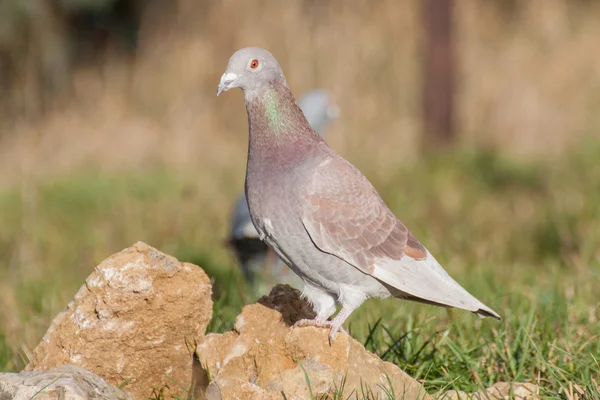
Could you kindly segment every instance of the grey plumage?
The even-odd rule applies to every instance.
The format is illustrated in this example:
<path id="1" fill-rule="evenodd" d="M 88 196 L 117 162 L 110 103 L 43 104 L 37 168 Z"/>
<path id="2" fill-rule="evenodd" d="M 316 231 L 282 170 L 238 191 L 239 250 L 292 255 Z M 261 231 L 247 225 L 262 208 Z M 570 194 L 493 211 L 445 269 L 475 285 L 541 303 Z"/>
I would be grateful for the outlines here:
<path id="1" fill-rule="evenodd" d="M 333 103 L 331 94 L 328 91 L 320 89 L 322 90 L 313 90 L 306 93 L 301 96 L 298 102 L 298 105 L 304 114 L 309 124 L 321 137 L 325 138 L 325 129 L 330 123 L 338 117 L 339 113 L 339 108 Z"/>
<path id="2" fill-rule="evenodd" d="M 290 274 L 287 268 L 259 237 L 258 233 L 252 223 L 245 194 L 242 192 L 237 199 L 231 215 L 228 244 L 233 251 L 242 269 L 244 276 L 255 288 L 260 293 L 271 288 L 274 283 L 287 283 L 293 286 L 299 286 L 299 278 L 294 274 Z M 331 94 L 325 90 L 312 90 L 302 95 L 298 103 L 308 122 L 314 130 L 324 137 L 326 127 L 339 115 L 339 108 L 333 103 Z"/>
<path id="3" fill-rule="evenodd" d="M 436 260 L 387 207 L 375 189 L 363 174 L 331 149 L 310 126 L 295 101 L 279 65 L 273 56 L 264 49 L 245 47 L 232 56 L 219 84 L 217 94 L 232 88 L 243 89 L 249 124 L 249 148 L 245 187 L 251 219 L 259 235 L 304 282 L 303 294 L 312 304 L 317 315 L 315 319 L 301 323 L 329 327 L 331 339 L 350 314 L 368 298 L 392 296 L 441 306 L 465 309 L 478 315 L 500 318 L 498 314 L 471 295 L 447 274 Z M 327 320 L 335 312 L 337 303 L 343 307 L 332 321 Z"/>

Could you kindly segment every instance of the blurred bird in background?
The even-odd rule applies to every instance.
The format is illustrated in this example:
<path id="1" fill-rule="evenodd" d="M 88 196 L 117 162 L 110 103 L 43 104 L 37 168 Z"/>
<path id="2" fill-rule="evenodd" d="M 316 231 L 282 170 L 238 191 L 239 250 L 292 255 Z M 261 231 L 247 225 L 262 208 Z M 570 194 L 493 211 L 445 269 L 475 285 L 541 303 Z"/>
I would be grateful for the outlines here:
<path id="1" fill-rule="evenodd" d="M 238 197 L 231 214 L 229 235 L 226 241 L 229 247 L 234 254 L 242 270 L 245 280 L 253 286 L 255 293 L 260 295 L 265 294 L 277 283 L 286 283 L 301 289 L 300 280 L 297 275 L 292 272 L 265 243 L 260 240 L 257 232 L 250 218 L 246 197 L 243 191 Z M 317 133 L 324 137 L 327 126 L 339 116 L 339 108 L 333 101 L 331 94 L 327 91 L 318 89 L 308 92 L 301 96 L 298 103 L 309 123 Z"/>

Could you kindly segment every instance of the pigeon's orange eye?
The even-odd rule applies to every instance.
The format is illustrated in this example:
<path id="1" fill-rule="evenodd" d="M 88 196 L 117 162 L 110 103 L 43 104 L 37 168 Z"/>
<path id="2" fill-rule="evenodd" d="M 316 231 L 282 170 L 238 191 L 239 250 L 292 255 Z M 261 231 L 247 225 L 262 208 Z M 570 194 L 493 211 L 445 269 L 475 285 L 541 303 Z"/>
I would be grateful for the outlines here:
<path id="1" fill-rule="evenodd" d="M 258 67 L 259 63 L 260 62 L 256 59 L 255 59 L 251 61 L 250 66 L 252 69 L 256 69 Z"/>

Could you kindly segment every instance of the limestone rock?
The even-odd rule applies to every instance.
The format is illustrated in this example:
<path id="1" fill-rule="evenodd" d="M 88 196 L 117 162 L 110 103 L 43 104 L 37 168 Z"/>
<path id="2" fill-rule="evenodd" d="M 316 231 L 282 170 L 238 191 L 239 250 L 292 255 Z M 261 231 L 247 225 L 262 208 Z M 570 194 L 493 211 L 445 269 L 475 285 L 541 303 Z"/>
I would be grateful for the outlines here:
<path id="1" fill-rule="evenodd" d="M 133 400 L 133 396 L 107 383 L 100 377 L 82 368 L 71 365 L 66 365 L 47 371 L 29 371 L 18 373 L 0 373 L 0 400 L 29 400 L 33 398 L 37 400 L 52 400 L 56 399 L 67 400 L 102 400 L 106 399 L 119 400 Z"/>
<path id="2" fill-rule="evenodd" d="M 108 382 L 116 386 L 126 383 L 125 388 L 139 398 L 148 398 L 154 389 L 168 385 L 174 394 L 191 385 L 192 357 L 188 344 L 204 334 L 212 314 L 211 286 L 209 279 L 203 270 L 191 264 L 183 263 L 139 241 L 134 245 L 104 260 L 87 279 L 65 310 L 56 317 L 39 345 L 34 349 L 32 358 L 25 370 L 44 370 L 67 364 L 73 364 L 87 369 L 103 377 Z"/>
<path id="3" fill-rule="evenodd" d="M 472 393 L 467 393 L 463 391 L 450 390 L 438 397 L 441 400 L 497 400 L 504 399 L 527 400 L 539 399 L 539 387 L 532 383 L 520 383 L 498 382 L 489 388 Z"/>
<path id="4" fill-rule="evenodd" d="M 211 380 L 204 393 L 207 400 L 236 398 L 243 399 L 273 399 L 290 398 L 308 399 L 311 389 L 315 398 L 337 391 L 343 391 L 345 399 L 354 391 L 361 393 L 361 387 L 367 386 L 373 393 L 375 398 L 387 398 L 386 391 L 394 391 L 396 398 L 413 399 L 430 399 L 422 385 L 391 363 L 385 362 L 366 350 L 362 345 L 344 333 L 339 333 L 330 345 L 328 338 L 329 330 L 311 327 L 293 328 L 289 326 L 299 319 L 314 317 L 311 309 L 300 297 L 300 292 L 287 285 L 277 285 L 269 296 L 262 297 L 257 303 L 246 306 L 236 320 L 233 331 L 222 334 L 210 334 L 201 339 L 197 347 L 199 359 L 210 374 Z M 311 383 L 309 390 L 306 375 Z"/>

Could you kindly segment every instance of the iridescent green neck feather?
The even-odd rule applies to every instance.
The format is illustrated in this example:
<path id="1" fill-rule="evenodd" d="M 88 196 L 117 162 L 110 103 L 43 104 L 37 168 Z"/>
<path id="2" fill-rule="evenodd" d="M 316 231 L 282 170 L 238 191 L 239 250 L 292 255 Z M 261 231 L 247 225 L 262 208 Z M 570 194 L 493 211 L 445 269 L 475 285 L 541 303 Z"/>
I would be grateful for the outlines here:
<path id="1" fill-rule="evenodd" d="M 282 126 L 283 114 L 282 105 L 280 100 L 278 97 L 277 91 L 273 89 L 268 89 L 264 95 L 265 115 L 270 128 L 276 131 Z"/>
<path id="2" fill-rule="evenodd" d="M 279 82 L 275 81 L 254 92 L 245 92 L 246 107 L 248 112 L 250 133 L 250 153 L 254 152 L 258 148 L 277 148 L 284 153 L 296 152 L 302 147 L 322 140 L 311 128 L 301 110 L 297 105 L 292 93 L 284 81 Z"/>
<path id="3" fill-rule="evenodd" d="M 282 93 L 274 88 L 268 88 L 263 95 L 264 112 L 265 112 L 266 121 L 269 127 L 273 132 L 278 134 L 284 131 L 288 124 L 285 122 L 289 122 L 288 118 L 293 114 L 293 110 L 290 110 L 290 105 L 285 97 Z"/>

